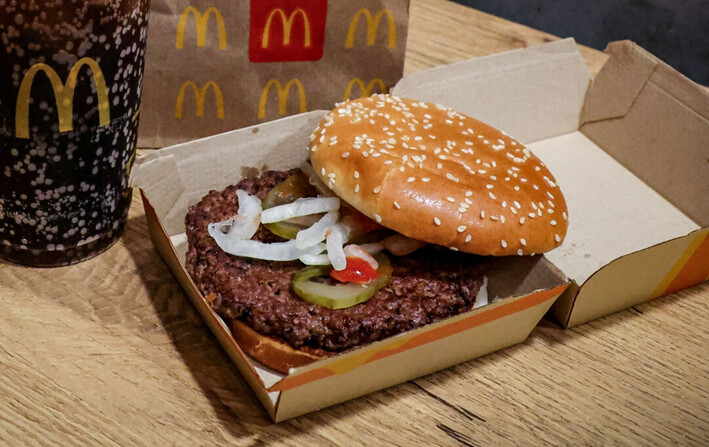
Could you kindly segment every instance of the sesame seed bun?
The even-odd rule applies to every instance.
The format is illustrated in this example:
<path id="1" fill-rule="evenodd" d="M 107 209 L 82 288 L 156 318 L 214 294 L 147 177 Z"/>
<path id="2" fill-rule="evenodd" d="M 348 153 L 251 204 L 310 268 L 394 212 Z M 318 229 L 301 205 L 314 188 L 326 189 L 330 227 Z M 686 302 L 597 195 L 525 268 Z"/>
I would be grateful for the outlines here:
<path id="1" fill-rule="evenodd" d="M 340 198 L 381 224 L 407 236 L 460 251 L 484 255 L 522 255 L 546 252 L 560 245 L 567 231 L 567 209 L 565 200 L 552 175 L 542 162 L 522 144 L 504 133 L 470 117 L 438 105 L 385 95 L 377 95 L 342 103 L 326 115 L 312 135 L 309 147 L 311 162 L 317 174 Z"/>

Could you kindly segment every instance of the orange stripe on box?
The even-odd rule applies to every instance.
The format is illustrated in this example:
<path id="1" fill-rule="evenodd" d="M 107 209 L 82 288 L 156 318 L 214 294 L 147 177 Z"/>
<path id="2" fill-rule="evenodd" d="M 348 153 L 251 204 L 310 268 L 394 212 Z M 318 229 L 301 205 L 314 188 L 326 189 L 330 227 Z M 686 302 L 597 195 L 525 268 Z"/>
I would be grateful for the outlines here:
<path id="1" fill-rule="evenodd" d="M 663 293 L 670 294 L 683 289 L 707 280 L 709 277 L 709 233 L 707 233 L 704 238 L 703 242 L 697 248 L 684 266 Z"/>
<path id="2" fill-rule="evenodd" d="M 373 353 L 366 353 L 356 357 L 348 358 L 325 367 L 308 371 L 300 375 L 286 378 L 272 387 L 267 391 L 286 391 L 311 382 L 334 375 L 347 373 L 359 366 L 441 339 L 526 309 L 533 307 L 558 296 L 565 290 L 569 284 L 565 284 L 552 289 L 537 292 L 524 299 L 517 300 L 497 307 L 485 312 L 478 313 L 469 317 L 450 324 L 439 327 L 412 337 L 402 342 L 398 341 L 383 347 Z M 395 348 L 388 348 L 393 344 Z"/>

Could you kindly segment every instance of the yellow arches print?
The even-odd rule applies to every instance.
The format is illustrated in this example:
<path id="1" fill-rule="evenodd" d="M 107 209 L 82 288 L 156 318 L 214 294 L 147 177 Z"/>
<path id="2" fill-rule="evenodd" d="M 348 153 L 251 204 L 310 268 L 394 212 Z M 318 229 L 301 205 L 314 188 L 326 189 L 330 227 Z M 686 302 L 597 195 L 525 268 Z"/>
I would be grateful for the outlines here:
<path id="1" fill-rule="evenodd" d="M 183 118 L 183 109 L 184 101 L 187 89 L 191 88 L 194 94 L 196 107 L 195 110 L 195 116 L 202 117 L 204 113 L 206 95 L 209 88 L 213 89 L 216 102 L 216 116 L 219 120 L 224 118 L 224 101 L 222 92 L 217 83 L 213 81 L 207 81 L 200 89 L 194 81 L 188 81 L 183 83 L 178 93 L 175 106 L 174 114 L 176 118 L 181 119 Z"/>
<path id="2" fill-rule="evenodd" d="M 266 104 L 270 90 L 275 86 L 277 91 L 278 111 L 278 115 L 286 115 L 287 111 L 287 102 L 291 87 L 294 85 L 298 92 L 299 106 L 299 113 L 303 113 L 307 111 L 306 95 L 305 90 L 302 84 L 299 80 L 294 78 L 287 82 L 284 87 L 277 79 L 270 79 L 263 88 L 260 98 L 258 109 L 258 118 L 265 118 L 266 114 Z"/>
<path id="3" fill-rule="evenodd" d="M 93 58 L 85 57 L 78 60 L 72 67 L 65 83 L 61 79 L 55 70 L 47 64 L 41 63 L 35 64 L 25 73 L 18 92 L 15 116 L 15 132 L 17 138 L 29 138 L 29 106 L 32 86 L 36 75 L 40 71 L 45 73 L 51 84 L 54 92 L 57 108 L 59 132 L 65 132 L 73 129 L 73 100 L 79 72 L 83 66 L 88 66 L 91 70 L 97 94 L 100 127 L 110 123 L 110 107 L 107 86 L 102 72 L 97 62 Z"/>
<path id="4" fill-rule="evenodd" d="M 363 8 L 356 12 L 351 20 L 346 37 L 345 48 L 352 48 L 354 44 L 355 35 L 359 21 L 363 15 L 366 19 L 366 46 L 374 46 L 380 22 L 385 14 L 387 16 L 388 34 L 387 48 L 394 48 L 396 45 L 396 25 L 392 13 L 387 9 L 382 9 L 373 16 L 369 9 Z"/>
<path id="5" fill-rule="evenodd" d="M 270 79 L 263 88 L 260 98 L 258 108 L 258 118 L 262 119 L 266 117 L 266 107 L 271 89 L 275 87 L 277 93 L 278 115 L 283 116 L 287 115 L 287 106 L 291 88 L 295 88 L 298 94 L 299 108 L 299 113 L 303 113 L 307 111 L 306 91 L 300 80 L 293 78 L 284 85 L 278 80 L 274 79 Z M 343 96 L 343 100 L 351 99 L 354 87 L 357 86 L 360 93 L 357 97 L 370 96 L 376 86 L 381 93 L 387 93 L 388 89 L 383 80 L 379 78 L 375 78 L 366 85 L 360 78 L 353 78 L 347 85 Z"/>
<path id="6" fill-rule="evenodd" d="M 304 47 L 311 47 L 311 26 L 306 12 L 301 8 L 296 9 L 287 17 L 282 8 L 275 8 L 270 13 L 267 19 L 262 36 L 261 47 L 264 48 L 268 48 L 269 42 L 270 30 L 273 18 L 277 15 L 280 17 L 283 29 L 283 45 L 290 45 L 291 31 L 295 19 L 297 15 L 301 15 L 303 22 L 305 31 L 304 38 Z"/>
<path id="7" fill-rule="evenodd" d="M 227 49 L 226 29 L 222 14 L 216 7 L 209 7 L 203 14 L 193 6 L 188 6 L 182 13 L 179 19 L 176 32 L 176 49 L 184 49 L 184 38 L 187 19 L 191 13 L 194 18 L 197 37 L 197 47 L 204 47 L 206 44 L 206 32 L 210 17 L 214 15 L 218 28 L 218 49 L 223 50 Z"/>
<path id="8" fill-rule="evenodd" d="M 359 78 L 353 78 L 348 84 L 345 91 L 343 96 L 343 100 L 346 101 L 352 99 L 352 90 L 355 85 L 359 88 L 360 95 L 356 97 L 362 97 L 371 96 L 375 86 L 379 86 L 379 93 L 387 93 L 388 91 L 387 87 L 383 80 L 379 78 L 376 78 L 369 82 L 369 84 L 365 86 L 363 81 Z"/>

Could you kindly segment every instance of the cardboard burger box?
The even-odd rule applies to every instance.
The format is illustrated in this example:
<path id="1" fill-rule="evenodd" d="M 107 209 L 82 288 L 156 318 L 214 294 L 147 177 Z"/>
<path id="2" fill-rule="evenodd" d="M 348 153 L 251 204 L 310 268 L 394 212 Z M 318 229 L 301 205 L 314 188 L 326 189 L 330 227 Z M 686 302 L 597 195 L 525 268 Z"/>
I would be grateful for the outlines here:
<path id="1" fill-rule="evenodd" d="M 702 281 L 709 276 L 709 207 L 701 194 L 709 192 L 709 94 L 632 43 L 622 42 L 609 45 L 610 58 L 594 82 L 573 40 L 569 39 L 419 72 L 400 80 L 392 94 L 444 104 L 503 130 L 523 142 L 549 166 L 565 194 L 569 210 L 570 228 L 564 245 L 544 256 L 491 258 L 486 260 L 490 305 L 292 370 L 286 375 L 274 373 L 246 356 L 234 341 L 225 322 L 212 311 L 184 269 L 186 246 L 184 220 L 188 206 L 197 202 L 211 189 L 222 189 L 255 170 L 297 167 L 307 156 L 308 137 L 325 112 L 315 111 L 154 151 L 138 159 L 130 182 L 141 190 L 151 236 L 155 246 L 274 421 L 280 421 L 378 390 L 522 342 L 548 310 L 565 326 L 575 325 Z"/>

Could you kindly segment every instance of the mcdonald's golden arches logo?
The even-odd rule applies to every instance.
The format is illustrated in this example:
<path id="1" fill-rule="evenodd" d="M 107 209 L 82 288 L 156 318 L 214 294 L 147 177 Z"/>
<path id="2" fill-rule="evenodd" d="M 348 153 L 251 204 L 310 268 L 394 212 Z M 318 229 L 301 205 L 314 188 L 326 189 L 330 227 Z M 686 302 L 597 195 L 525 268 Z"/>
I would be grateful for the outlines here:
<path id="1" fill-rule="evenodd" d="M 258 114 L 258 118 L 266 118 L 266 105 L 271 88 L 275 86 L 277 92 L 278 114 L 279 115 L 283 116 L 287 114 L 287 105 L 291 87 L 295 86 L 298 93 L 299 107 L 299 113 L 303 113 L 307 111 L 306 95 L 302 84 L 299 80 L 294 78 L 289 81 L 283 86 L 278 80 L 270 79 L 263 88 L 259 103 Z"/>
<path id="2" fill-rule="evenodd" d="M 249 61 L 257 62 L 317 61 L 322 57 L 323 52 L 327 6 L 327 0 L 293 0 L 286 2 L 279 0 L 251 0 L 249 39 Z"/>
<path id="3" fill-rule="evenodd" d="M 369 9 L 363 8 L 356 12 L 351 20 L 346 37 L 345 48 L 352 48 L 354 45 L 355 34 L 361 17 L 364 16 L 366 19 L 366 46 L 374 46 L 381 20 L 386 14 L 388 27 L 388 37 L 387 44 L 388 48 L 394 48 L 396 45 L 396 25 L 392 13 L 387 9 L 382 9 L 373 16 Z"/>
<path id="4" fill-rule="evenodd" d="M 301 17 L 303 22 L 303 47 L 311 47 L 311 29 L 307 14 L 305 12 L 302 8 L 297 8 L 287 17 L 282 8 L 275 8 L 269 15 L 262 34 L 262 39 L 261 48 L 269 48 L 269 40 L 271 32 L 272 19 L 277 16 L 280 18 L 283 32 L 282 41 L 282 45 L 286 46 L 290 45 L 293 23 L 296 17 Z"/>
<path id="5" fill-rule="evenodd" d="M 378 93 L 387 93 L 388 91 L 387 87 L 383 80 L 379 78 L 376 78 L 371 81 L 365 86 L 363 81 L 359 78 L 353 78 L 347 85 L 343 98 L 344 102 L 352 98 L 352 91 L 354 86 L 358 87 L 360 95 L 356 97 L 362 97 L 371 96 L 373 92 L 375 87 L 378 87 Z"/>
<path id="6" fill-rule="evenodd" d="M 206 36 L 207 28 L 210 18 L 214 15 L 218 28 L 218 47 L 221 51 L 227 48 L 226 30 L 222 14 L 216 7 L 209 7 L 203 14 L 193 6 L 188 6 L 182 13 L 179 19 L 176 32 L 176 49 L 183 49 L 184 45 L 184 36 L 188 18 L 191 14 L 194 18 L 196 28 L 197 44 L 198 47 L 204 47 L 206 44 Z"/>
<path id="7" fill-rule="evenodd" d="M 174 114 L 176 118 L 183 119 L 183 107 L 187 89 L 190 88 L 194 94 L 195 102 L 195 116 L 202 117 L 204 114 L 205 103 L 207 93 L 210 88 L 213 90 L 216 104 L 216 116 L 219 120 L 224 118 L 224 102 L 222 92 L 217 83 L 213 81 L 209 81 L 203 84 L 201 88 L 193 81 L 185 81 L 182 85 L 178 93 L 175 106 Z"/>
<path id="8" fill-rule="evenodd" d="M 65 83 L 61 79 L 55 70 L 45 63 L 38 63 L 34 65 L 25 73 L 18 92 L 15 116 L 15 132 L 17 138 L 29 138 L 29 108 L 32 85 L 38 72 L 44 72 L 51 84 L 54 94 L 57 107 L 59 132 L 65 132 L 73 129 L 73 101 L 79 73 L 82 67 L 86 66 L 90 68 L 96 91 L 98 101 L 99 125 L 104 126 L 110 123 L 110 107 L 107 86 L 102 72 L 97 62 L 93 58 L 85 57 L 78 60 L 71 68 Z"/>

